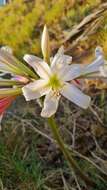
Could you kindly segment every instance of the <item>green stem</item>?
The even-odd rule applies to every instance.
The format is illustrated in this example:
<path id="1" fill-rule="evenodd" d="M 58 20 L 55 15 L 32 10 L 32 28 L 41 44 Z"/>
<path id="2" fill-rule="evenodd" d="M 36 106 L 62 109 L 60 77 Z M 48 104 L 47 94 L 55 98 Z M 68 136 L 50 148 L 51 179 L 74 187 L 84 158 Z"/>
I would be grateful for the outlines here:
<path id="1" fill-rule="evenodd" d="M 55 121 L 54 118 L 52 118 L 52 117 L 48 119 L 48 122 L 49 124 L 55 139 L 57 142 L 60 148 L 60 149 L 62 152 L 65 158 L 68 162 L 72 170 L 73 169 L 79 176 L 88 186 L 95 187 L 96 185 L 90 178 L 83 173 L 79 167 L 76 162 L 71 156 L 71 155 L 67 149 L 66 148 L 64 144 L 63 140 L 60 135 L 58 131 L 58 129 Z"/>

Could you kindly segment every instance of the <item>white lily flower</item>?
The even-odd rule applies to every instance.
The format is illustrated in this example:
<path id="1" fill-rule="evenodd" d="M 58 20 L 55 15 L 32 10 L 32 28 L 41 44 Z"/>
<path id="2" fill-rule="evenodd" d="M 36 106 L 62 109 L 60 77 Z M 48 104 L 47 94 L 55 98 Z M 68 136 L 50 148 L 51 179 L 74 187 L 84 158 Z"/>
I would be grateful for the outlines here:
<path id="1" fill-rule="evenodd" d="M 107 82 L 107 62 L 104 58 L 103 51 L 101 47 L 99 45 L 95 50 L 96 61 L 100 60 L 99 61 L 99 70 L 94 73 L 92 73 L 88 75 L 87 76 L 88 79 L 100 79 L 105 82 L 106 80 Z M 101 63 L 102 61 L 102 65 Z"/>
<path id="2" fill-rule="evenodd" d="M 104 60 L 102 52 L 102 48 L 101 47 L 97 47 L 95 50 L 95 54 L 96 60 L 91 63 L 92 64 L 87 64 L 86 67 L 82 66 L 84 67 L 83 72 L 83 73 L 89 75 L 87 74 L 91 75 L 89 74 L 95 74 L 100 71 L 101 66 L 105 65 L 104 64 Z"/>
<path id="3" fill-rule="evenodd" d="M 95 79 L 103 78 L 102 77 L 101 70 L 104 66 L 105 62 L 102 49 L 101 47 L 96 47 L 95 51 L 95 55 L 96 59 L 90 64 L 86 64 L 84 68 L 84 64 L 83 66 L 83 70 L 82 75 L 85 79 L 92 79 L 90 80 Z"/>
<path id="4" fill-rule="evenodd" d="M 104 64 L 100 67 L 100 71 L 99 76 L 106 78 L 107 78 L 107 61 L 105 60 L 104 59 Z M 97 47 L 97 55 L 99 56 L 103 56 L 103 52 L 101 47 Z"/>
<path id="5" fill-rule="evenodd" d="M 95 72 L 99 70 L 99 66 L 102 64 L 102 60 L 98 57 L 96 61 L 91 64 L 85 65 L 76 64 L 72 64 L 70 65 L 71 60 L 72 62 L 72 57 L 65 55 L 64 55 L 62 50 L 60 50 L 53 58 L 50 67 L 47 63 L 41 59 L 35 56 L 31 55 L 26 55 L 24 56 L 24 60 L 31 66 L 32 66 L 35 71 L 39 75 L 40 79 L 30 83 L 23 87 L 22 90 L 26 100 L 28 101 L 39 98 L 45 95 L 46 95 L 44 101 L 44 106 L 42 110 L 41 115 L 43 117 L 49 117 L 53 115 L 56 111 L 58 107 L 58 103 L 61 95 L 65 97 L 76 104 L 77 105 L 84 109 L 88 108 L 88 107 L 90 103 L 90 97 L 84 94 L 81 90 L 76 87 L 72 81 L 80 77 L 84 74 Z"/>

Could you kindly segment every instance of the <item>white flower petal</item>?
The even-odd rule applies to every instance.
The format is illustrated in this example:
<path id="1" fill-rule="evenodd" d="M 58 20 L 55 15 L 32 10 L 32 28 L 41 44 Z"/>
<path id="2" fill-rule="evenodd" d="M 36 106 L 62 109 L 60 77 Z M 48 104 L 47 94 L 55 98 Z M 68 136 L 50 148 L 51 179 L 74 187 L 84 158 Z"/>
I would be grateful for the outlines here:
<path id="1" fill-rule="evenodd" d="M 62 50 L 63 49 L 59 50 L 57 54 L 55 55 L 51 64 L 51 67 L 53 71 L 54 71 L 61 68 L 65 65 L 67 65 L 71 63 L 72 61 L 72 57 L 67 55 L 64 55 Z"/>
<path id="2" fill-rule="evenodd" d="M 75 79 L 81 75 L 82 70 L 82 66 L 79 64 L 74 64 L 70 65 L 66 65 L 65 68 L 63 65 L 62 69 L 59 70 L 59 74 L 58 72 L 60 78 L 64 81 L 69 81 Z"/>
<path id="3" fill-rule="evenodd" d="M 30 65 L 32 66 L 32 63 L 36 62 L 40 62 L 44 61 L 40 58 L 36 56 L 28 54 L 24 55 L 23 59 Z"/>
<path id="4" fill-rule="evenodd" d="M 100 75 L 104 77 L 107 77 L 107 62 L 106 60 L 104 66 L 101 66 L 100 69 Z"/>
<path id="5" fill-rule="evenodd" d="M 41 80 L 37 80 L 28 84 L 22 88 L 23 94 L 26 100 L 28 101 L 39 98 L 40 97 L 48 93 L 50 89 L 47 85 L 47 81 L 40 79 Z"/>
<path id="6" fill-rule="evenodd" d="M 52 116 L 56 111 L 58 107 L 58 103 L 60 98 L 60 96 L 55 96 L 55 95 L 51 90 L 50 93 L 46 95 L 44 102 L 44 106 L 42 110 L 41 115 L 43 117 L 47 117 L 47 118 Z"/>
<path id="7" fill-rule="evenodd" d="M 103 56 L 103 51 L 101 47 L 100 46 L 96 47 L 95 52 L 95 54 L 96 58 L 100 56 Z"/>
<path id="8" fill-rule="evenodd" d="M 83 64 L 82 75 L 94 73 L 92 72 L 98 72 L 100 68 L 100 66 L 103 66 L 104 65 L 104 61 L 103 56 L 98 56 L 98 57 L 95 61 L 90 64 L 85 65 L 85 67 Z"/>
<path id="9" fill-rule="evenodd" d="M 51 71 L 49 66 L 46 62 L 39 58 L 33 55 L 29 55 L 27 53 L 24 57 L 24 59 L 36 72 L 41 78 L 45 79 L 49 78 L 50 74 L 51 76 Z"/>
<path id="10" fill-rule="evenodd" d="M 73 84 L 78 88 L 82 90 L 86 89 L 87 88 L 87 84 L 85 80 L 83 79 L 75 79 L 77 80 L 73 80 L 72 83 Z"/>
<path id="11" fill-rule="evenodd" d="M 63 88 L 60 93 L 65 97 L 74 103 L 82 108 L 84 108 L 84 109 L 88 108 L 90 101 L 90 97 L 86 95 L 79 90 L 76 86 L 72 84 L 66 83 L 64 87 Z"/>

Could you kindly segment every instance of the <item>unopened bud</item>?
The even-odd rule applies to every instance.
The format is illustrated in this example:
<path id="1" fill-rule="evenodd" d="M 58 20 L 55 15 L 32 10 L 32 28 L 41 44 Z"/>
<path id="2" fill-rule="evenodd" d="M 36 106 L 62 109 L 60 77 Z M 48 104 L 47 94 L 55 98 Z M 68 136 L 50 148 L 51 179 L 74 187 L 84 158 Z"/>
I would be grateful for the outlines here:
<path id="1" fill-rule="evenodd" d="M 46 61 L 49 63 L 50 61 L 49 62 L 50 58 L 50 50 L 49 37 L 47 26 L 45 25 L 43 30 L 41 42 L 41 47 L 44 59 Z"/>

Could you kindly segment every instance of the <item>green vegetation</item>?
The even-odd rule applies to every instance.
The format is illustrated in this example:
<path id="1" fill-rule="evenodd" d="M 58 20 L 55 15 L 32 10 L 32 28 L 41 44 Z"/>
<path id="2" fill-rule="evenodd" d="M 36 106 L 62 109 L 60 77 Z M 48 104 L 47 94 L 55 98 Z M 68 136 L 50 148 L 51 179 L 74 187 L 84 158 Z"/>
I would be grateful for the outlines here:
<path id="1" fill-rule="evenodd" d="M 100 0 L 96 0 L 94 1 L 88 0 L 84 3 L 79 3 L 83 1 L 81 1 L 77 3 L 75 1 L 63 0 L 57 0 L 59 1 L 54 0 L 52 1 L 48 0 L 44 1 L 36 0 L 31 1 L 17 0 L 13 0 L 10 4 L 0 8 L 0 44 L 3 45 L 8 45 L 12 47 L 14 51 L 14 53 L 20 57 L 26 53 L 28 52 L 36 54 L 40 54 L 40 41 L 41 31 L 43 27 L 44 23 L 46 23 L 49 27 L 50 32 L 52 37 L 52 47 L 55 45 L 59 46 L 61 38 L 63 34 L 63 30 L 66 30 L 66 28 L 70 28 L 70 29 L 75 25 L 79 23 L 84 17 L 92 12 L 94 8 L 95 8 L 100 4 Z M 57 41 L 54 40 L 57 39 Z M 65 5 L 67 4 L 68 6 Z"/>
<path id="2" fill-rule="evenodd" d="M 16 136 L 15 144 L 13 145 L 10 139 L 5 138 L 7 137 L 1 137 L 0 135 L 0 181 L 1 179 L 0 188 L 1 190 L 1 187 L 5 188 L 8 187 L 8 189 L 12 189 L 22 190 L 20 189 L 27 190 L 31 190 L 41 189 L 43 181 L 42 173 L 42 169 L 40 161 L 38 158 L 37 153 L 35 148 L 32 144 L 28 146 L 21 136 L 20 137 Z M 14 139 L 14 135 L 11 134 L 13 139 Z"/>

